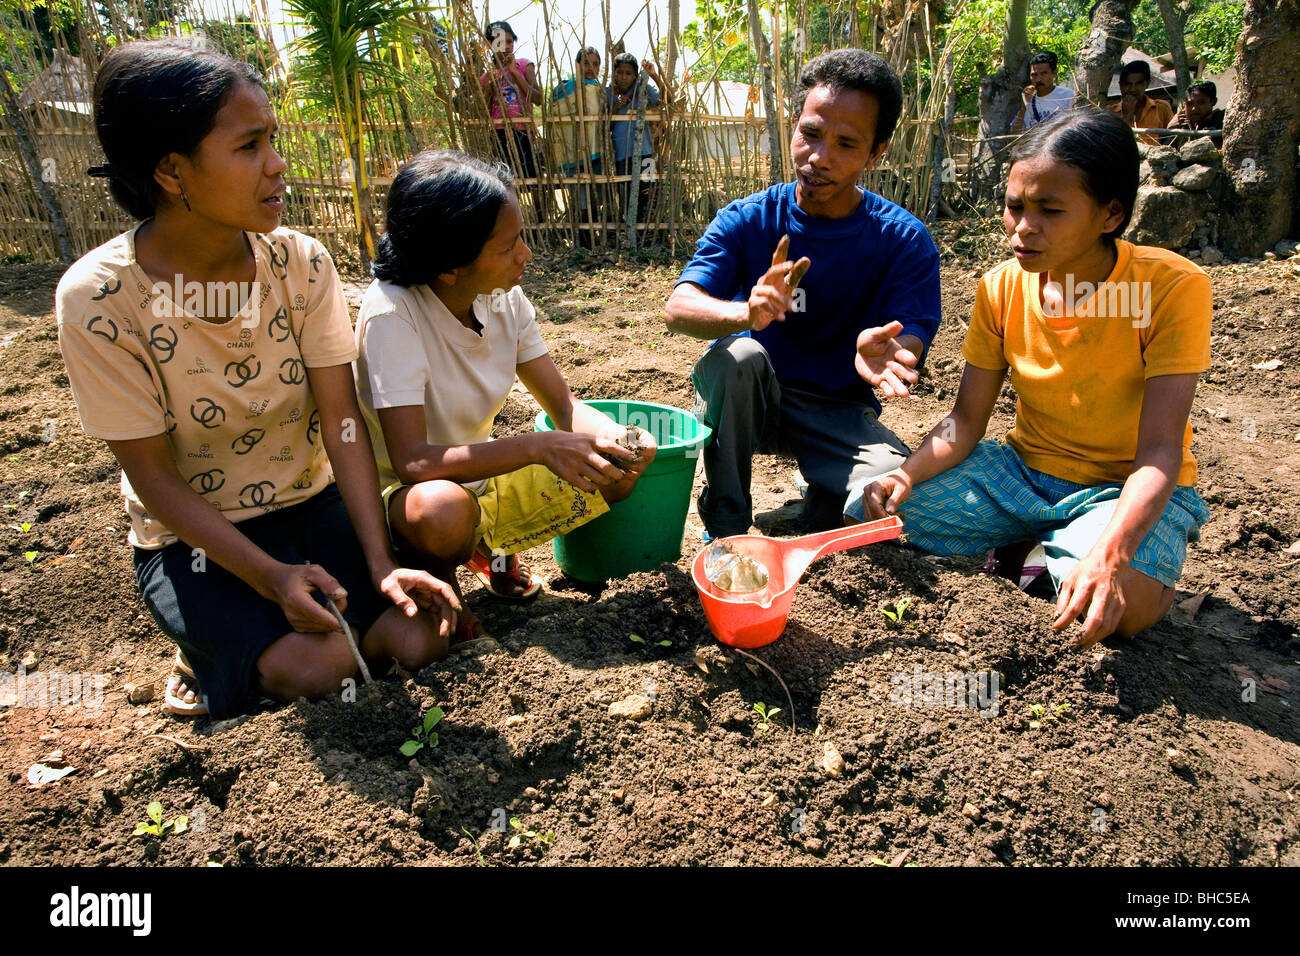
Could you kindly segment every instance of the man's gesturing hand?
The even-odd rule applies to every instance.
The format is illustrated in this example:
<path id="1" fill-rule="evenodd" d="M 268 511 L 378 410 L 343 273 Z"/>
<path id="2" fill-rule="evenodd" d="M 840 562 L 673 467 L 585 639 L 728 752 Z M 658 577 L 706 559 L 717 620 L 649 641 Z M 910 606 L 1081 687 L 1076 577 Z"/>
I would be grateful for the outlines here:
<path id="1" fill-rule="evenodd" d="M 783 321 L 786 312 L 793 308 L 793 292 L 812 262 L 805 256 L 792 264 L 787 261 L 790 240 L 788 235 L 783 235 L 773 256 L 771 265 L 751 291 L 748 302 L 750 329 L 758 332 L 774 321 Z"/>
<path id="2" fill-rule="evenodd" d="M 902 346 L 896 338 L 902 330 L 902 324 L 896 321 L 882 327 L 866 329 L 858 336 L 855 366 L 860 376 L 887 397 L 905 397 L 909 395 L 907 384 L 916 382 L 920 375 L 914 370 L 919 358 L 914 352 Z"/>

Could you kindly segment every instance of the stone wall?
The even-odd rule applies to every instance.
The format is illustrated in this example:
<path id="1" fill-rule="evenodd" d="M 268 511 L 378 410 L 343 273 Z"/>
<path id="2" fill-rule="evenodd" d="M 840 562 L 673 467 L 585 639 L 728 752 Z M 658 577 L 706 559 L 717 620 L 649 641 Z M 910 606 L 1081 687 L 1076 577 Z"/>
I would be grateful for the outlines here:
<path id="1" fill-rule="evenodd" d="M 1224 257 L 1216 245 L 1218 237 L 1218 209 L 1226 181 L 1222 173 L 1222 151 L 1206 136 L 1188 140 L 1175 150 L 1174 146 L 1139 144 L 1141 159 L 1139 190 L 1132 219 L 1124 238 L 1139 244 L 1158 246 L 1180 252 L 1189 258 L 1207 265 L 1224 262 Z"/>

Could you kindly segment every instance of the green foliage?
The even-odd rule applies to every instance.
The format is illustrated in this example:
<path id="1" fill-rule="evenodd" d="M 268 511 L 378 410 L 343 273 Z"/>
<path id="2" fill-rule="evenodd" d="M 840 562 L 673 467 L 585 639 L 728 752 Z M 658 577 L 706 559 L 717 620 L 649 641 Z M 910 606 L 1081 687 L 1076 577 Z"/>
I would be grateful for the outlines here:
<path id="1" fill-rule="evenodd" d="M 762 701 L 754 703 L 753 707 L 754 711 L 758 713 L 760 720 L 757 726 L 761 734 L 766 734 L 770 726 L 769 722 L 782 712 L 782 708 L 768 708 Z"/>
<path id="2" fill-rule="evenodd" d="M 147 820 L 137 824 L 132 836 L 139 837 L 154 836 L 162 840 L 169 832 L 178 835 L 188 830 L 188 818 L 184 814 L 163 822 L 163 808 L 160 801 L 152 801 L 147 808 Z"/>
<path id="3" fill-rule="evenodd" d="M 901 627 L 903 623 L 904 617 L 912 602 L 912 597 L 908 596 L 896 600 L 892 606 L 887 605 L 880 608 L 881 613 L 884 615 L 893 627 Z"/>
<path id="4" fill-rule="evenodd" d="M 656 648 L 667 647 L 671 647 L 673 642 L 668 639 L 653 642 L 635 633 L 629 633 L 628 640 L 632 643 L 639 646 L 642 656 L 648 658 L 653 654 Z"/>
<path id="5" fill-rule="evenodd" d="M 1186 41 L 1206 62 L 1206 70 L 1210 73 L 1219 73 L 1231 67 L 1235 61 L 1236 48 L 1244 27 L 1244 0 L 1213 0 L 1213 2 L 1193 4 L 1195 10 L 1186 27 Z M 1220 101 L 1219 106 L 1226 106 L 1225 102 Z"/>
<path id="6" fill-rule="evenodd" d="M 510 826 L 517 832 L 508 841 L 509 848 L 517 848 L 524 838 L 536 840 L 544 845 L 548 845 L 554 842 L 554 832 L 549 830 L 545 833 L 525 828 L 518 817 L 512 817 L 509 821 Z"/>
<path id="7" fill-rule="evenodd" d="M 1033 704 L 1029 706 L 1030 719 L 1028 725 L 1030 729 L 1040 729 L 1044 721 L 1055 722 L 1070 709 L 1070 703 L 1062 703 L 1049 710 L 1044 704 Z"/>
<path id="8" fill-rule="evenodd" d="M 438 733 L 433 729 L 441 720 L 445 713 L 440 708 L 434 705 L 425 715 L 421 723 L 412 728 L 411 732 L 412 738 L 401 745 L 400 751 L 405 757 L 410 757 L 425 747 L 434 748 L 438 746 L 439 738 Z"/>

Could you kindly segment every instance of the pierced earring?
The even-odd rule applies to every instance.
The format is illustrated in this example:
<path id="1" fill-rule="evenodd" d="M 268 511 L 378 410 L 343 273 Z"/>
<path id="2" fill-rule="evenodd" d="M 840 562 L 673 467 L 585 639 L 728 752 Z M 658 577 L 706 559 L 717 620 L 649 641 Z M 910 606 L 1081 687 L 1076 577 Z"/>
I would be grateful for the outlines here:
<path id="1" fill-rule="evenodd" d="M 180 194 L 183 202 L 187 211 L 192 211 L 187 197 L 184 189 L 182 184 L 180 187 Z"/>

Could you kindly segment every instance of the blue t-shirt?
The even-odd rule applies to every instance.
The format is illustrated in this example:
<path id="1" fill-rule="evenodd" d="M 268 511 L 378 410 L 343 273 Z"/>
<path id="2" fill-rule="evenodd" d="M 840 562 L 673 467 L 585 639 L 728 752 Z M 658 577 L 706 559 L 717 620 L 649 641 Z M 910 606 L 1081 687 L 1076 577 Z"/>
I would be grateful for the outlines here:
<path id="1" fill-rule="evenodd" d="M 634 137 L 635 119 L 625 121 L 610 122 L 612 143 L 616 162 L 622 162 L 628 158 Z M 629 102 L 621 108 L 616 106 L 617 96 L 612 86 L 607 90 L 607 104 L 612 114 L 636 116 L 637 111 L 636 106 L 639 94 L 639 80 L 631 88 Z M 640 157 L 653 155 L 654 149 L 650 129 L 650 120 L 643 125 L 643 143 Z M 660 94 L 653 84 L 647 84 L 647 109 L 657 107 L 660 102 Z"/>
<path id="2" fill-rule="evenodd" d="M 733 202 L 721 210 L 698 242 L 696 253 L 678 281 L 696 284 L 714 298 L 742 302 L 770 266 L 772 256 L 783 234 L 790 234 L 789 260 L 807 256 L 812 264 L 795 293 L 803 292 L 803 310 L 787 312 L 785 319 L 750 334 L 765 347 L 780 382 L 806 391 L 861 402 L 881 411 L 873 390 L 854 369 L 858 333 L 897 320 L 928 348 L 940 322 L 939 253 L 923 224 L 901 207 L 865 190 L 859 208 L 849 217 L 834 220 L 811 217 L 796 205 L 796 183 L 785 183 Z"/>

